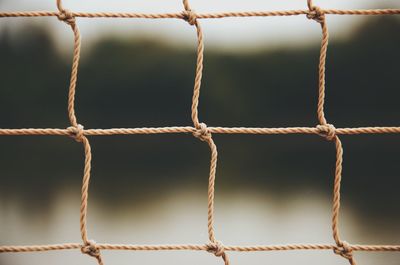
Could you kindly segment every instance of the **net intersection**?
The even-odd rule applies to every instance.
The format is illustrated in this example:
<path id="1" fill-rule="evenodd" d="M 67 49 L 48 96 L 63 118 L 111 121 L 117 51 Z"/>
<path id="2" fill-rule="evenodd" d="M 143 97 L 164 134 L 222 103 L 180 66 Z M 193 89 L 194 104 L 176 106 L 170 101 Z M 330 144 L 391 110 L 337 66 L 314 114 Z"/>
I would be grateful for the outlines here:
<path id="1" fill-rule="evenodd" d="M 80 213 L 80 228 L 82 243 L 70 243 L 47 245 L 13 246 L 0 246 L 0 253 L 66 250 L 80 249 L 82 253 L 95 258 L 99 265 L 105 264 L 101 254 L 103 250 L 160 251 L 182 250 L 187 251 L 206 251 L 222 259 L 225 265 L 229 265 L 228 251 L 248 252 L 253 251 L 325 250 L 330 250 L 348 260 L 351 265 L 357 265 L 353 255 L 354 251 L 400 251 L 400 245 L 367 245 L 351 244 L 341 239 L 339 229 L 340 193 L 342 174 L 343 148 L 339 135 L 396 133 L 400 133 L 400 127 L 377 127 L 337 128 L 332 124 L 328 123 L 324 113 L 325 93 L 325 74 L 327 51 L 329 40 L 329 35 L 326 20 L 326 15 L 391 15 L 400 14 L 400 9 L 339 10 L 333 9 L 323 9 L 313 4 L 311 0 L 307 0 L 308 9 L 304 10 L 208 13 L 196 13 L 191 7 L 188 0 L 183 0 L 183 11 L 178 13 L 149 14 L 137 13 L 110 13 L 104 12 L 96 13 L 74 12 L 68 10 L 63 7 L 61 0 L 56 0 L 58 11 L 0 12 L 0 17 L 42 17 L 53 16 L 66 23 L 73 32 L 74 39 L 73 56 L 68 96 L 68 114 L 70 127 L 64 129 L 50 128 L 0 129 L 0 135 L 49 135 L 70 136 L 83 146 L 85 156 L 81 194 Z M 210 167 L 208 185 L 208 203 L 207 224 L 209 241 L 205 244 L 163 245 L 138 245 L 97 243 L 93 240 L 89 239 L 87 229 L 87 213 L 92 153 L 88 136 L 102 135 L 135 134 L 162 134 L 164 133 L 181 133 L 190 134 L 202 141 L 207 143 L 210 149 Z M 277 245 L 238 246 L 228 246 L 217 240 L 214 229 L 214 207 L 215 183 L 218 155 L 217 147 L 213 139 L 213 134 L 316 134 L 335 144 L 336 152 L 336 161 L 334 175 L 332 217 L 332 233 L 335 244 L 299 244 Z M 317 110 L 318 124 L 314 127 L 256 128 L 248 127 L 209 127 L 199 120 L 198 109 L 203 68 L 204 50 L 203 32 L 199 20 L 204 19 L 216 19 L 230 17 L 250 17 L 288 16 L 303 15 L 321 25 L 322 36 L 318 72 L 318 93 Z M 80 57 L 81 45 L 81 35 L 76 21 L 76 17 L 87 18 L 135 18 L 158 19 L 171 18 L 184 20 L 191 26 L 195 26 L 197 37 L 197 57 L 191 111 L 192 126 L 157 127 L 147 128 L 84 129 L 83 125 L 79 125 L 75 112 L 75 95 Z"/>

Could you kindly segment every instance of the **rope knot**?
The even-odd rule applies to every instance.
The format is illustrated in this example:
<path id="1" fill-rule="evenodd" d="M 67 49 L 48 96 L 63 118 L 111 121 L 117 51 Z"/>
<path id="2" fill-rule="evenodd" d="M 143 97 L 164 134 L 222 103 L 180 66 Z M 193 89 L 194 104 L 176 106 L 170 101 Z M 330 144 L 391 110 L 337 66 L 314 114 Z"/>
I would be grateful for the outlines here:
<path id="1" fill-rule="evenodd" d="M 334 253 L 339 255 L 349 260 L 351 260 L 353 257 L 353 251 L 351 245 L 345 241 L 342 241 L 338 246 L 333 249 Z"/>
<path id="2" fill-rule="evenodd" d="M 318 134 L 323 137 L 325 137 L 328 141 L 332 141 L 335 138 L 336 134 L 336 128 L 331 124 L 327 124 L 323 125 L 319 125 L 317 126 Z"/>
<path id="3" fill-rule="evenodd" d="M 320 7 L 316 6 L 311 6 L 309 9 L 309 11 L 306 16 L 307 16 L 308 20 L 309 19 L 315 20 L 316 22 L 321 23 L 324 21 L 325 17 L 323 10 Z"/>
<path id="4" fill-rule="evenodd" d="M 216 257 L 220 257 L 225 255 L 225 249 L 222 243 L 218 241 L 214 242 L 213 242 L 206 244 L 207 249 L 207 252 L 213 253 Z"/>
<path id="5" fill-rule="evenodd" d="M 100 251 L 98 247 L 96 246 L 96 242 L 92 240 L 88 240 L 85 244 L 85 245 L 81 247 L 81 252 L 84 254 L 90 255 L 91 256 L 97 258 L 100 256 Z"/>
<path id="6" fill-rule="evenodd" d="M 57 16 L 59 20 L 64 22 L 68 24 L 69 25 L 75 24 L 75 18 L 72 13 L 68 10 L 66 9 L 62 9 Z"/>
<path id="7" fill-rule="evenodd" d="M 210 137 L 211 139 L 211 134 L 208 129 L 206 124 L 204 123 L 200 123 L 198 128 L 195 129 L 197 130 L 193 132 L 193 135 L 198 138 L 202 141 L 207 141 Z"/>
<path id="8" fill-rule="evenodd" d="M 78 124 L 77 126 L 72 126 L 67 128 L 67 129 L 69 132 L 71 137 L 75 139 L 77 142 L 81 142 L 83 141 L 84 133 L 84 127 L 82 125 Z"/>
<path id="9" fill-rule="evenodd" d="M 196 14 L 193 10 L 189 9 L 187 10 L 186 10 L 182 12 L 183 18 L 186 21 L 191 25 L 193 26 L 194 25 L 197 23 L 197 18 Z"/>

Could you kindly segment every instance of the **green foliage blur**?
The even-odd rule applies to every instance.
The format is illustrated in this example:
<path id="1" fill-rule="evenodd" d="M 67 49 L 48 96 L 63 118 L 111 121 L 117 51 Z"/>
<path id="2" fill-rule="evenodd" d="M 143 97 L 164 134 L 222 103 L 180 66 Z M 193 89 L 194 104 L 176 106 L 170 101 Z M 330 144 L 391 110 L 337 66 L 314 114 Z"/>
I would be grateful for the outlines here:
<path id="1" fill-rule="evenodd" d="M 190 110 L 195 67 L 195 47 L 178 47 L 151 40 L 106 38 L 86 48 L 82 55 L 76 98 L 76 109 L 78 121 L 87 128 L 165 126 L 191 125 Z M 200 120 L 211 126 L 257 126 L 264 127 L 317 126 L 316 107 L 319 42 L 312 46 L 293 49 L 285 48 L 245 53 L 219 52 L 206 49 L 204 71 L 199 110 Z M 338 127 L 377 126 L 399 126 L 400 68 L 400 22 L 396 18 L 372 18 L 359 27 L 346 40 L 332 41 L 328 49 L 326 115 L 328 121 Z M 113 200 L 128 198 L 130 203 L 168 192 L 176 185 L 183 188 L 194 184 L 205 191 L 207 185 L 209 151 L 207 146 L 190 135 L 133 135 L 127 136 L 102 136 L 90 137 L 93 153 L 91 196 L 112 204 Z M 331 194 L 335 156 L 333 144 L 315 135 L 214 135 L 219 151 L 217 186 L 218 192 L 239 192 L 244 188 L 275 194 L 278 198 L 293 192 L 300 192 L 307 196 L 317 193 Z M 0 39 L 0 128 L 65 128 L 69 126 L 66 108 L 71 57 L 59 53 L 46 30 L 30 26 L 12 37 L 5 30 Z M 0 141 L 0 196 L 4 198 L 16 196 L 32 200 L 32 205 L 45 207 L 52 202 L 49 198 L 65 187 L 78 190 L 82 176 L 83 156 L 82 146 L 68 137 L 46 136 L 1 136 Z M 361 135 L 342 137 L 344 148 L 343 197 L 344 204 L 351 204 L 364 214 L 385 214 L 393 211 L 399 203 L 400 167 L 399 158 L 400 135 Z"/>

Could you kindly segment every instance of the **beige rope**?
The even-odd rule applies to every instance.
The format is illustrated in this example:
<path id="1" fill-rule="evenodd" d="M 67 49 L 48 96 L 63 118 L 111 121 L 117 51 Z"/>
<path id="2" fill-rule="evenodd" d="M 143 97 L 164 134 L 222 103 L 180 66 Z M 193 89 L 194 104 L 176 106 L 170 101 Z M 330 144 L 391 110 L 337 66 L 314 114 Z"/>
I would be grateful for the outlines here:
<path id="1" fill-rule="evenodd" d="M 296 127 L 274 128 L 241 127 L 207 127 L 208 132 L 215 134 L 286 134 L 315 134 L 325 136 L 329 129 L 321 125 L 317 125 L 317 127 Z M 100 136 L 119 135 L 152 134 L 167 134 L 190 133 L 196 133 L 196 128 L 189 126 L 176 126 L 174 127 L 164 127 L 142 128 L 124 128 L 102 129 L 82 129 L 81 132 L 86 136 Z M 0 129 L 0 135 L 53 135 L 66 136 L 71 134 L 71 130 L 75 131 L 75 127 L 64 129 L 45 128 L 41 129 L 37 128 L 15 129 Z M 336 128 L 335 131 L 336 135 L 347 135 L 370 134 L 395 134 L 400 133 L 400 127 L 359 127 L 357 128 Z"/>
<path id="2" fill-rule="evenodd" d="M 212 138 L 212 135 L 209 131 L 205 123 L 199 123 L 198 110 L 201 84 L 203 68 L 204 48 L 203 33 L 199 22 L 195 13 L 191 8 L 188 0 L 183 0 L 184 11 L 183 12 L 184 19 L 192 26 L 196 26 L 197 40 L 197 53 L 196 68 L 193 92 L 191 111 L 191 116 L 193 124 L 196 130 L 193 133 L 194 136 L 202 141 L 207 142 L 211 153 L 208 192 L 208 232 L 210 243 L 207 244 L 207 251 L 214 254 L 217 257 L 221 257 L 226 265 L 229 265 L 229 259 L 224 250 L 222 243 L 216 240 L 214 228 L 214 211 L 215 183 L 218 153 L 217 148 Z"/>
<path id="3" fill-rule="evenodd" d="M 156 14 L 146 13 L 135 13 L 113 12 L 71 12 L 73 17 L 90 18 L 130 18 L 153 19 L 169 19 L 173 18 L 187 20 L 186 12 L 174 13 L 160 13 Z M 196 19 L 216 19 L 232 17 L 258 17 L 281 16 L 309 15 L 310 10 L 289 10 L 287 11 L 259 11 L 237 12 L 206 13 L 196 13 Z M 324 14 L 335 15 L 393 15 L 400 14 L 400 9 L 375 9 L 353 10 L 322 9 L 321 9 Z M 28 11 L 26 12 L 0 12 L 0 17 L 39 17 L 60 16 L 59 12 L 45 11 Z"/>
<path id="4" fill-rule="evenodd" d="M 400 133 L 400 127 L 376 127 L 336 128 L 326 120 L 324 111 L 325 95 L 325 77 L 326 61 L 329 36 L 325 15 L 389 15 L 400 14 L 400 9 L 345 10 L 325 9 L 313 5 L 312 0 L 307 0 L 308 10 L 298 10 L 253 12 L 196 13 L 191 7 L 188 0 L 183 0 L 184 11 L 177 13 L 149 14 L 137 13 L 114 13 L 102 12 L 98 13 L 72 12 L 63 7 L 61 0 L 56 1 L 58 11 L 0 12 L 0 17 L 33 17 L 54 16 L 71 27 L 74 35 L 74 46 L 68 97 L 68 115 L 71 126 L 65 129 L 49 128 L 0 129 L 0 135 L 49 135 L 70 136 L 83 145 L 85 157 L 84 164 L 81 196 L 80 219 L 80 228 L 82 243 L 71 243 L 48 245 L 16 246 L 0 246 L 0 253 L 23 252 L 31 252 L 80 249 L 82 253 L 94 257 L 100 265 L 104 264 L 100 250 L 160 251 L 184 250 L 201 251 L 207 251 L 223 259 L 225 265 L 230 264 L 226 251 L 237 251 L 241 252 L 256 251 L 324 250 L 333 250 L 335 254 L 339 255 L 347 259 L 351 265 L 356 265 L 352 252 L 359 251 L 400 251 L 400 245 L 368 245 L 350 244 L 340 238 L 339 228 L 340 194 L 342 175 L 343 149 L 339 136 L 340 135 Z M 92 153 L 90 144 L 87 136 L 98 136 L 136 134 L 163 134 L 165 133 L 181 133 L 190 134 L 202 141 L 207 143 L 210 149 L 210 168 L 208 182 L 208 227 L 209 242 L 203 245 L 138 245 L 116 244 L 101 244 L 88 239 L 87 224 L 88 194 L 90 179 Z M 335 244 L 299 244 L 277 245 L 235 246 L 226 246 L 216 239 L 214 228 L 214 210 L 215 186 L 218 152 L 211 134 L 315 134 L 335 143 L 336 157 L 333 190 L 332 231 Z M 292 16 L 304 15 L 320 24 L 322 31 L 322 36 L 319 63 L 318 82 L 317 116 L 319 123 L 316 127 L 290 127 L 278 128 L 236 127 L 209 127 L 204 123 L 199 121 L 198 110 L 204 58 L 204 48 L 203 33 L 198 19 L 216 19 L 230 17 L 245 17 Z M 191 111 L 193 126 L 95 129 L 85 129 L 82 125 L 78 124 L 75 112 L 75 98 L 81 46 L 81 37 L 76 21 L 76 17 L 87 18 L 136 18 L 159 19 L 166 18 L 183 19 L 190 25 L 196 27 L 197 41 L 197 55 Z"/>
<path id="5" fill-rule="evenodd" d="M 91 174 L 91 161 L 92 157 L 91 148 L 89 141 L 83 132 L 83 126 L 77 123 L 77 119 L 75 113 L 75 99 L 76 89 L 81 47 L 81 41 L 80 32 L 77 26 L 75 18 L 71 12 L 63 8 L 61 0 L 57 0 L 57 7 L 59 11 L 58 19 L 68 24 L 72 29 L 74 36 L 74 40 L 73 57 L 71 74 L 68 97 L 68 115 L 71 126 L 67 129 L 71 132 L 71 136 L 78 142 L 83 144 L 85 156 L 83 179 L 81 193 L 80 224 L 81 236 L 84 244 L 81 248 L 81 252 L 95 258 L 98 262 L 99 265 L 103 265 L 101 254 L 94 241 L 88 239 L 87 232 L 87 218 L 88 196 L 88 191 Z"/>
<path id="6" fill-rule="evenodd" d="M 191 244 L 179 245 L 140 245 L 118 244 L 103 244 L 97 243 L 96 246 L 99 250 L 110 250 L 117 251 L 115 250 L 144 251 L 185 251 L 189 250 L 198 251 L 206 251 L 210 247 L 207 245 L 195 245 Z M 307 250 L 333 250 L 337 249 L 337 245 L 323 244 L 291 244 L 289 245 L 268 245 L 246 246 L 224 246 L 225 251 L 249 252 L 256 251 L 284 251 Z M 44 245 L 20 246 L 0 246 L 0 253 L 27 252 L 33 252 L 61 250 L 81 249 L 84 245 L 77 243 L 65 243 L 67 244 Z M 351 245 L 352 251 L 380 251 L 385 252 L 400 251 L 400 245 L 358 245 L 355 244 Z"/>
<path id="7" fill-rule="evenodd" d="M 319 64 L 319 72 L 317 114 L 320 125 L 316 128 L 321 132 L 319 133 L 329 141 L 334 141 L 336 149 L 336 160 L 334 182 L 333 200 L 332 223 L 333 237 L 337 246 L 334 250 L 334 253 L 340 255 L 348 260 L 351 265 L 356 265 L 351 246 L 346 242 L 341 240 L 339 234 L 339 222 L 340 200 L 340 191 L 342 175 L 343 149 L 342 144 L 339 138 L 336 134 L 336 129 L 332 124 L 328 124 L 326 120 L 324 111 L 325 95 L 325 75 L 327 51 L 329 40 L 329 35 L 325 15 L 321 8 L 313 5 L 312 0 L 307 0 L 307 4 L 310 11 L 306 18 L 313 19 L 321 25 L 322 35 Z"/>

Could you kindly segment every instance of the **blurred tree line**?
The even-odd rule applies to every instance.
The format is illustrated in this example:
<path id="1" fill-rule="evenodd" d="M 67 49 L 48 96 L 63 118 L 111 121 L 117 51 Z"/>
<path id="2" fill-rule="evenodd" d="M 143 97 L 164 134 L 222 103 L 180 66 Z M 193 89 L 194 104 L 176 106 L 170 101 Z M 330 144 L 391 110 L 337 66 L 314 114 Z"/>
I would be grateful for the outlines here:
<path id="1" fill-rule="evenodd" d="M 88 47 L 84 44 L 77 88 L 76 107 L 78 122 L 89 128 L 191 125 L 190 110 L 195 64 L 195 47 L 176 47 L 154 40 L 106 38 Z M 317 122 L 316 110 L 319 46 L 318 41 L 311 47 L 287 48 L 241 53 L 224 53 L 206 49 L 203 81 L 199 109 L 200 119 L 210 126 L 315 126 Z M 399 126 L 400 108 L 399 101 L 400 23 L 397 18 L 371 18 L 357 28 L 349 38 L 339 41 L 331 41 L 328 51 L 326 113 L 328 121 L 338 127 L 377 126 Z M 138 135 L 134 136 L 90 137 L 93 153 L 92 195 L 105 201 L 129 198 L 129 203 L 166 192 L 179 182 L 182 188 L 196 184 L 205 191 L 207 185 L 209 151 L 207 145 L 188 135 Z M 243 189 L 272 193 L 278 197 L 293 192 L 302 193 L 307 196 L 324 192 L 329 199 L 332 186 L 334 165 L 334 145 L 315 135 L 279 135 L 271 136 L 215 135 L 215 140 L 219 148 L 219 165 L 217 175 L 218 192 L 239 191 Z M 69 126 L 66 109 L 71 58 L 58 53 L 48 31 L 31 26 L 12 37 L 4 31 L 0 38 L 1 78 L 0 101 L 0 128 L 48 127 L 53 128 L 65 128 Z M 0 196 L 4 198 L 16 196 L 27 199 L 31 198 L 33 204 L 48 205 L 53 194 L 67 187 L 79 191 L 83 164 L 82 146 L 67 137 L 45 136 L 2 136 L 0 140 L 1 181 Z M 367 215 L 371 210 L 376 214 L 398 213 L 400 200 L 399 156 L 400 136 L 395 135 L 342 136 L 344 149 L 343 196 L 344 204 L 352 205 Z"/>

